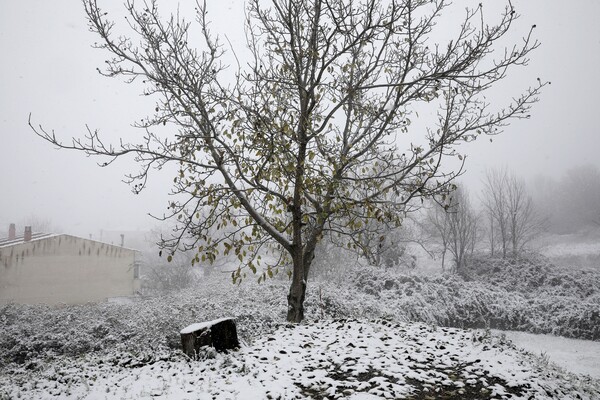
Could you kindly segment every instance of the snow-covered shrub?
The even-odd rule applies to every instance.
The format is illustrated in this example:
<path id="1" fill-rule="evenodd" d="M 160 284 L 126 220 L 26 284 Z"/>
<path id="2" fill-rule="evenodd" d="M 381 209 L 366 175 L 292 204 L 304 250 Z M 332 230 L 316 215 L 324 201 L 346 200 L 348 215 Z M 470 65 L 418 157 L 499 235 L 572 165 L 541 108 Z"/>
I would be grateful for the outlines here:
<path id="1" fill-rule="evenodd" d="M 392 315 L 399 320 L 419 321 L 434 324 L 464 328 L 492 328 L 556 334 L 571 337 L 596 340 L 600 340 L 598 313 L 600 302 L 600 273 L 592 271 L 563 271 L 541 260 L 491 260 L 485 263 L 479 262 L 466 280 L 456 275 L 429 277 L 410 276 L 374 268 L 364 268 L 354 271 L 352 282 L 356 291 L 368 297 L 379 305 L 380 313 Z"/>

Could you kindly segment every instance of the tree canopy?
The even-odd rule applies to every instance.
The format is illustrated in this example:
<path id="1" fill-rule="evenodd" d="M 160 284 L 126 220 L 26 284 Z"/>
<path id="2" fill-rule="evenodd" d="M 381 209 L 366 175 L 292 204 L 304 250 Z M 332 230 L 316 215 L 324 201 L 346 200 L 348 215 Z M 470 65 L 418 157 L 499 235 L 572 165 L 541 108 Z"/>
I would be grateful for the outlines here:
<path id="1" fill-rule="evenodd" d="M 302 321 L 306 282 L 316 245 L 326 233 L 345 240 L 351 248 L 353 236 L 378 222 L 399 225 L 418 199 L 447 195 L 462 167 L 450 172 L 440 167 L 447 157 L 464 158 L 455 147 L 480 136 L 498 134 L 513 118 L 526 118 L 544 83 L 539 80 L 506 103 L 489 101 L 485 94 L 508 74 L 512 67 L 527 65 L 529 55 L 539 44 L 531 37 L 533 27 L 512 47 L 497 46 L 511 29 L 517 15 L 510 2 L 494 24 L 486 24 L 482 5 L 467 10 L 454 35 L 440 42 L 431 34 L 450 3 L 443 0 L 279 0 L 247 2 L 246 43 L 251 56 L 230 67 L 222 60 L 231 49 L 210 28 L 206 2 L 197 6 L 196 22 L 202 35 L 202 45 L 191 46 L 190 23 L 178 14 L 162 19 L 157 1 L 125 2 L 131 37 L 114 34 L 115 26 L 95 0 L 83 0 L 90 28 L 102 40 L 97 46 L 111 55 L 102 74 L 122 77 L 128 82 L 143 80 L 144 94 L 156 98 L 155 110 L 137 125 L 142 134 L 113 145 L 104 142 L 98 131 L 89 129 L 84 137 L 64 143 L 53 132 L 29 122 L 36 133 L 53 144 L 109 158 L 102 166 L 131 153 L 142 169 L 129 177 L 134 191 L 142 191 L 153 168 L 173 161 L 179 168 L 172 187 L 176 195 L 165 218 L 180 221 L 176 235 L 161 242 L 166 252 L 194 249 L 196 262 L 210 262 L 223 255 L 236 255 L 240 267 L 231 275 L 235 282 L 243 278 L 247 269 L 265 278 L 290 265 L 291 288 L 288 297 L 288 321 Z M 434 110 L 434 119 L 419 118 L 418 109 Z"/>

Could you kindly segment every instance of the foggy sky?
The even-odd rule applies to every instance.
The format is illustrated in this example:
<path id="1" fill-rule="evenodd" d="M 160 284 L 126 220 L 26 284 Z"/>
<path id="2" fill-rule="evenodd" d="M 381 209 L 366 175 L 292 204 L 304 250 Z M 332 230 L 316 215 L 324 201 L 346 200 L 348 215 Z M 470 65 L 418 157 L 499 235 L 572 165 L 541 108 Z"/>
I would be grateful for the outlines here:
<path id="1" fill-rule="evenodd" d="M 79 235 L 96 234 L 101 230 L 144 230 L 157 224 L 146 213 L 162 214 L 166 207 L 172 176 L 167 170 L 152 175 L 147 191 L 135 196 L 121 180 L 125 173 L 138 171 L 132 160 L 121 160 L 107 168 L 100 168 L 82 153 L 57 150 L 33 134 L 27 125 L 28 114 L 32 112 L 33 120 L 66 140 L 73 136 L 83 137 L 86 124 L 112 139 L 141 134 L 129 125 L 151 112 L 154 102 L 140 96 L 140 86 L 127 86 L 120 80 L 101 77 L 95 70 L 102 65 L 107 54 L 89 47 L 98 38 L 88 31 L 81 2 L 72 0 L 0 0 L 0 46 L 2 57 L 0 65 L 0 237 L 11 222 L 20 223 L 32 215 L 51 220 L 60 231 Z M 513 0 L 513 5 L 522 16 L 514 30 L 512 40 L 516 41 L 527 32 L 530 25 L 537 24 L 535 35 L 543 44 L 533 54 L 529 67 L 519 70 L 499 92 L 505 102 L 535 82 L 536 77 L 553 82 L 544 91 L 529 120 L 516 121 L 491 143 L 486 137 L 464 147 L 467 154 L 467 171 L 462 180 L 476 190 L 486 168 L 505 166 L 526 178 L 538 174 L 559 175 L 573 166 L 589 163 L 599 166 L 600 131 L 598 127 L 600 80 L 597 71 L 600 65 L 600 1 L 580 0 L 568 3 L 558 0 Z M 226 33 L 235 45 L 242 43 L 243 0 L 217 1 L 207 0 L 215 33 Z M 457 18 L 461 17 L 462 1 L 458 1 Z M 493 1 L 484 3 L 484 10 L 491 10 Z"/>

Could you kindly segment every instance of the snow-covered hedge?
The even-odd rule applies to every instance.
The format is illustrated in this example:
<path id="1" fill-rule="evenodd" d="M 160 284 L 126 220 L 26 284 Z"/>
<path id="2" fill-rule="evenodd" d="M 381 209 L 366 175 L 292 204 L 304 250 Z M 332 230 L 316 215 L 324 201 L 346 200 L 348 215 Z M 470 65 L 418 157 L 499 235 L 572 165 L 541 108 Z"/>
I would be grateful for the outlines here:
<path id="1" fill-rule="evenodd" d="M 532 260 L 475 260 L 465 279 L 454 275 L 432 277 L 410 276 L 394 272 L 365 268 L 355 271 L 352 282 L 355 289 L 369 296 L 379 303 L 381 312 L 399 320 L 419 321 L 446 326 L 466 328 L 490 328 L 525 331 L 536 333 L 549 333 L 575 338 L 600 340 L 600 270 L 569 270 L 553 266 L 540 258 Z M 351 296 L 343 302 L 352 301 Z"/>

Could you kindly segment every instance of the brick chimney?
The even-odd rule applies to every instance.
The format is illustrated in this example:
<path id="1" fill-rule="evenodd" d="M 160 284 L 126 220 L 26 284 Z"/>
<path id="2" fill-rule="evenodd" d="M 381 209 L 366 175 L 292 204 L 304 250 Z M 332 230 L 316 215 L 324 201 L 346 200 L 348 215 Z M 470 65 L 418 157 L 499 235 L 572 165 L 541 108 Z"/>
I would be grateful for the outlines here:
<path id="1" fill-rule="evenodd" d="M 31 226 L 26 226 L 24 232 L 24 241 L 27 242 L 31 241 L 32 237 L 32 231 Z"/>
<path id="2" fill-rule="evenodd" d="M 8 238 L 10 240 L 14 240 L 16 237 L 16 227 L 14 223 L 12 223 L 9 225 Z"/>

